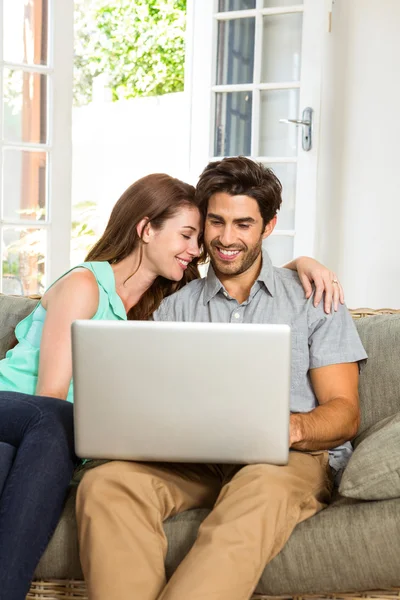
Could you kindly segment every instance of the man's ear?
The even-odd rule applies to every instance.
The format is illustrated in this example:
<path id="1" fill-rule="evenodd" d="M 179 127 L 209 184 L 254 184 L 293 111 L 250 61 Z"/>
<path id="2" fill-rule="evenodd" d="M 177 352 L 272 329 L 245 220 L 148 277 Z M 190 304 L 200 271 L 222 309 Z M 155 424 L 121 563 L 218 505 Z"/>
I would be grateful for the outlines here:
<path id="1" fill-rule="evenodd" d="M 137 224 L 136 229 L 138 235 L 144 243 L 148 243 L 151 233 L 151 224 L 149 221 L 148 217 L 145 217 Z"/>
<path id="2" fill-rule="evenodd" d="M 266 239 L 273 231 L 276 225 L 277 221 L 277 215 L 275 215 L 267 224 L 265 227 L 263 234 L 263 239 Z"/>

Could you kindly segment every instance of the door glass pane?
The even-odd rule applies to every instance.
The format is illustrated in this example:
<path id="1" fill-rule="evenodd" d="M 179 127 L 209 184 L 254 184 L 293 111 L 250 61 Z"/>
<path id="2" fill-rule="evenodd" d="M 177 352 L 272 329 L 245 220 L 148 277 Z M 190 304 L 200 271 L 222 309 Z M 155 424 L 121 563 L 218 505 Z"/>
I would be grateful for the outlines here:
<path id="1" fill-rule="evenodd" d="M 295 219 L 295 202 L 296 188 L 297 166 L 295 163 L 284 163 L 278 164 L 274 163 L 265 165 L 273 170 L 275 174 L 281 182 L 283 188 L 281 209 L 278 213 L 278 217 L 276 229 L 281 230 L 290 230 L 294 229 Z"/>
<path id="2" fill-rule="evenodd" d="M 300 81 L 301 54 L 302 32 L 302 21 L 303 17 L 302 13 L 291 13 L 293 14 L 277 15 L 264 17 L 263 24 L 262 78 L 262 82 Z"/>
<path id="3" fill-rule="evenodd" d="M 290 89 L 288 90 L 283 90 L 261 91 L 260 120 L 260 156 L 279 156 L 284 157 L 297 156 L 298 127 L 293 124 L 286 124 L 278 122 L 281 119 L 293 118 L 298 119 L 299 89 Z"/>
<path id="4" fill-rule="evenodd" d="M 46 216 L 47 178 L 47 152 L 34 152 L 14 150 L 5 150 L 3 156 L 3 218 L 14 220 L 20 219 L 25 220 L 44 220 Z"/>
<path id="5" fill-rule="evenodd" d="M 219 0 L 218 9 L 219 12 L 232 11 L 240 10 L 253 9 L 256 7 L 256 0 Z"/>
<path id="6" fill-rule="evenodd" d="M 48 0 L 3 0 L 4 19 L 3 22 L 4 60 L 12 62 L 46 65 L 48 61 Z"/>
<path id="7" fill-rule="evenodd" d="M 293 254 L 294 238 L 287 236 L 271 235 L 263 242 L 263 246 L 267 251 L 269 255 L 274 266 L 278 266 L 279 267 L 293 259 Z"/>
<path id="8" fill-rule="evenodd" d="M 12 70 L 5 68 L 3 81 L 4 99 L 4 137 L 6 141 L 18 142 L 47 143 L 47 76 L 18 70 Z"/>
<path id="9" fill-rule="evenodd" d="M 218 26 L 217 72 L 216 77 L 217 84 L 232 84 L 251 83 L 253 79 L 254 53 L 255 25 L 255 18 L 245 18 L 225 21 L 219 21 Z"/>
<path id="10" fill-rule="evenodd" d="M 230 93 L 216 93 L 215 129 L 214 152 L 214 156 L 250 155 L 251 139 L 252 94 L 249 92 L 234 92 Z"/>
<path id="11" fill-rule="evenodd" d="M 3 278 L 3 293 L 14 293 L 23 295 L 34 294 L 42 294 L 46 286 L 45 277 L 45 273 L 46 231 L 42 229 L 32 228 L 5 228 L 3 231 L 3 254 L 2 258 Z"/>
<path id="12" fill-rule="evenodd" d="M 264 8 L 282 7 L 298 5 L 302 5 L 304 0 L 264 0 Z"/>

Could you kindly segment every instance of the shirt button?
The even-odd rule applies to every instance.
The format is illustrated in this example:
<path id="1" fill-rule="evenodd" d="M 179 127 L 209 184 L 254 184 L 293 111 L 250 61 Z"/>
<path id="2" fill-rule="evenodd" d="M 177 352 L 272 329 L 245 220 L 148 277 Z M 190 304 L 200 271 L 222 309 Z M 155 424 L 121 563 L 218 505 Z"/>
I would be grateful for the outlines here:
<path id="1" fill-rule="evenodd" d="M 238 313 L 234 313 L 234 317 L 237 319 L 241 318 L 240 317 L 240 314 Z"/>
<path id="2" fill-rule="evenodd" d="M 225 291 L 224 290 L 223 295 L 226 297 L 228 297 L 228 293 Z"/>

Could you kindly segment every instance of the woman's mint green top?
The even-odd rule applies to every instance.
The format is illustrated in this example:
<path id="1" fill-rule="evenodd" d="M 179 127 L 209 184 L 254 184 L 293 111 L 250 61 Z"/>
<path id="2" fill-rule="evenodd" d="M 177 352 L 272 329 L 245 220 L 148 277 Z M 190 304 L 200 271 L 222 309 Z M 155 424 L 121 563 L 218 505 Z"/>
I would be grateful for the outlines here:
<path id="1" fill-rule="evenodd" d="M 15 332 L 18 343 L 14 348 L 8 351 L 5 358 L 0 361 L 0 390 L 14 391 L 34 395 L 36 388 L 38 376 L 40 344 L 46 312 L 40 301 L 33 311 L 17 325 Z M 116 291 L 114 272 L 108 262 L 85 262 L 73 268 L 87 268 L 94 274 L 99 288 L 99 303 L 97 311 L 93 318 L 95 320 L 127 320 L 126 312 L 122 301 Z M 73 382 L 72 380 L 68 391 L 67 400 L 73 403 Z"/>

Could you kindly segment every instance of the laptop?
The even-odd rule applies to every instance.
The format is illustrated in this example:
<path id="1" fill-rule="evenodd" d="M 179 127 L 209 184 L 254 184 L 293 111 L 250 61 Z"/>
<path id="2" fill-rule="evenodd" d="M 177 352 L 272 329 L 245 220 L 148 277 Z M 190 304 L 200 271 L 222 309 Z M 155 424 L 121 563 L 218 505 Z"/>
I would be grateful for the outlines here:
<path id="1" fill-rule="evenodd" d="M 288 460 L 291 339 L 290 327 L 285 325 L 128 321 L 107 321 L 84 320 L 74 322 L 72 327 L 75 439 L 77 455 L 83 458 L 119 459 L 145 461 L 245 464 L 255 463 L 286 464 Z"/>

